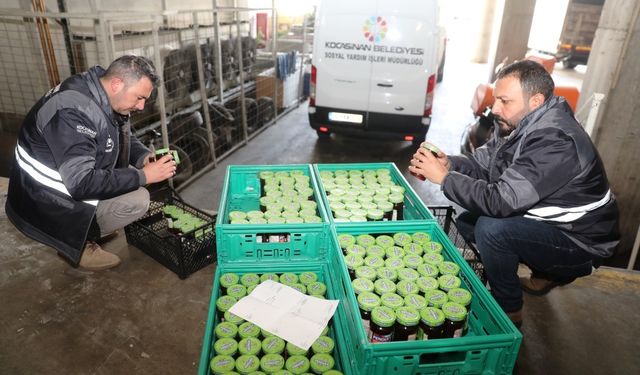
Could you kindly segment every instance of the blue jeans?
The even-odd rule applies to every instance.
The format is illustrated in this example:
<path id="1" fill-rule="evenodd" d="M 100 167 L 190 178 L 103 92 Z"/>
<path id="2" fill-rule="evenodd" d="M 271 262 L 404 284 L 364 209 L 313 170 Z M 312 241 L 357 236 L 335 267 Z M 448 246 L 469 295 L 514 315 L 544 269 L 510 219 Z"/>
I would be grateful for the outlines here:
<path id="1" fill-rule="evenodd" d="M 570 282 L 579 277 L 589 275 L 592 271 L 594 256 L 580 248 L 557 228 L 547 223 L 521 217 L 496 218 L 475 215 L 469 212 L 464 212 L 457 217 L 458 230 L 467 241 L 475 243 L 480 255 L 493 296 L 506 313 L 521 310 L 523 303 L 522 292 L 517 272 L 519 263 L 523 263 L 530 267 L 534 273 L 559 282 Z"/>

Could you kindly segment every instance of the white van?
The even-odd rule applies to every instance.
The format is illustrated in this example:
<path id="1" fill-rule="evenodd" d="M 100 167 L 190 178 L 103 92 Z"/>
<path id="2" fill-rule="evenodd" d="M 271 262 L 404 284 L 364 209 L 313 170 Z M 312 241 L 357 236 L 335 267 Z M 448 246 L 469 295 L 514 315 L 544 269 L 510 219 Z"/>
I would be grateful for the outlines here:
<path id="1" fill-rule="evenodd" d="M 309 119 L 311 127 L 317 130 L 319 136 L 326 136 L 334 132 L 377 138 L 412 141 L 418 143 L 424 140 L 430 124 L 434 90 L 437 78 L 439 41 L 438 0 L 321 0 L 316 13 L 315 23 L 309 109 Z"/>

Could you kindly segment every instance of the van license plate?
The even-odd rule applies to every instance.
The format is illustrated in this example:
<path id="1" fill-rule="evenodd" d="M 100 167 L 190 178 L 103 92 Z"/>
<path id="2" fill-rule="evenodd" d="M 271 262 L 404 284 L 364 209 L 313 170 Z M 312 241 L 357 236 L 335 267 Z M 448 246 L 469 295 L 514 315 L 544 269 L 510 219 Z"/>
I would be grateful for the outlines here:
<path id="1" fill-rule="evenodd" d="M 329 120 L 333 121 L 346 122 L 360 124 L 363 122 L 363 115 L 359 114 L 355 114 L 336 112 L 329 112 L 328 114 Z"/>

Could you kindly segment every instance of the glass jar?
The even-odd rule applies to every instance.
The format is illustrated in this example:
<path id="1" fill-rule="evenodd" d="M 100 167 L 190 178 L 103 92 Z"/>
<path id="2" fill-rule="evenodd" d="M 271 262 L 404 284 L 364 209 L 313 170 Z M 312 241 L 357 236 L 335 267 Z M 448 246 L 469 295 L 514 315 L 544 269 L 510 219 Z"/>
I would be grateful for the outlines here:
<path id="1" fill-rule="evenodd" d="M 420 316 L 418 312 L 414 307 L 404 306 L 395 310 L 396 316 L 396 323 L 393 336 L 393 341 L 411 341 L 416 340 L 416 338 Z"/>
<path id="2" fill-rule="evenodd" d="M 334 351 L 335 345 L 334 340 L 327 336 L 320 336 L 312 345 L 312 350 L 314 354 L 330 354 Z"/>
<path id="3" fill-rule="evenodd" d="M 302 374 L 308 372 L 310 367 L 309 359 L 305 356 L 299 355 L 293 355 L 287 359 L 285 364 L 286 370 L 294 374 Z"/>
<path id="4" fill-rule="evenodd" d="M 285 342 L 282 338 L 275 336 L 269 336 L 264 339 L 261 344 L 263 353 L 268 354 L 278 354 L 282 355 L 284 351 L 285 347 Z"/>
<path id="5" fill-rule="evenodd" d="M 414 282 L 406 280 L 400 280 L 396 285 L 396 292 L 403 298 L 411 294 L 416 294 L 420 291 L 419 290 L 417 286 Z"/>
<path id="6" fill-rule="evenodd" d="M 373 292 L 374 288 L 374 285 L 372 281 L 368 279 L 362 278 L 357 278 L 352 281 L 352 286 L 356 295 L 358 295 L 364 292 Z"/>
<path id="7" fill-rule="evenodd" d="M 367 256 L 364 260 L 364 265 L 373 269 L 381 268 L 385 266 L 385 262 L 382 256 Z"/>
<path id="8" fill-rule="evenodd" d="M 405 268 L 407 267 L 397 270 L 399 280 L 404 281 L 408 281 L 415 282 L 418 278 L 420 275 L 417 271 L 411 268 Z"/>
<path id="9" fill-rule="evenodd" d="M 406 306 L 412 307 L 419 311 L 427 307 L 427 303 L 425 297 L 422 296 L 418 294 L 410 294 L 406 296 L 405 295 L 404 300 L 405 306 Z"/>
<path id="10" fill-rule="evenodd" d="M 392 237 L 387 235 L 380 235 L 376 237 L 376 244 L 384 249 L 390 248 L 394 245 L 394 241 Z"/>
<path id="11" fill-rule="evenodd" d="M 395 220 L 404 220 L 404 195 L 400 194 L 397 194 L 393 193 L 395 194 L 390 194 L 388 197 L 389 201 L 394 205 L 395 216 Z"/>
<path id="12" fill-rule="evenodd" d="M 349 245 L 346 249 L 346 254 L 354 254 L 364 258 L 367 254 L 366 248 L 363 246 L 356 244 L 351 244 L 353 245 Z"/>
<path id="13" fill-rule="evenodd" d="M 279 277 L 277 274 L 273 273 L 265 273 L 261 275 L 260 276 L 260 282 L 263 282 L 269 280 L 277 282 L 279 282 Z"/>
<path id="14" fill-rule="evenodd" d="M 418 266 L 417 270 L 420 275 L 426 277 L 430 277 L 434 278 L 438 276 L 439 272 L 439 269 L 435 265 L 428 263 L 423 263 Z"/>
<path id="15" fill-rule="evenodd" d="M 394 311 L 387 307 L 381 306 L 373 309 L 371 315 L 371 322 L 370 326 L 371 334 L 368 340 L 372 343 L 379 343 L 390 342 L 393 340 L 394 328 L 396 320 L 396 316 Z"/>
<path id="16" fill-rule="evenodd" d="M 375 244 L 375 238 L 372 236 L 368 234 L 361 234 L 356 237 L 356 243 L 364 247 L 365 249 L 374 244 Z"/>
<path id="17" fill-rule="evenodd" d="M 261 332 L 260 327 L 250 322 L 243 322 L 238 328 L 238 335 L 241 340 L 247 338 L 255 338 L 259 337 Z"/>
<path id="18" fill-rule="evenodd" d="M 289 273 L 284 273 L 280 275 L 280 283 L 287 285 L 289 285 L 294 284 L 298 282 L 298 276 L 294 273 L 287 272 Z"/>
<path id="19" fill-rule="evenodd" d="M 363 266 L 356 268 L 355 275 L 356 273 L 356 278 L 361 278 L 366 279 L 372 281 L 376 279 L 377 278 L 377 274 L 374 268 L 373 268 L 366 266 Z"/>
<path id="20" fill-rule="evenodd" d="M 386 279 L 390 281 L 395 283 L 397 280 L 397 272 L 394 270 L 386 267 L 382 267 L 377 269 L 376 270 L 377 278 L 380 279 Z"/>
<path id="21" fill-rule="evenodd" d="M 395 311 L 395 309 L 396 309 L 404 305 L 404 300 L 402 297 L 395 293 L 386 293 L 381 296 L 381 306 L 384 306 L 390 308 Z"/>
<path id="22" fill-rule="evenodd" d="M 447 302 L 442 306 L 442 310 L 445 316 L 445 319 L 443 327 L 443 337 L 450 338 L 462 337 L 466 333 L 467 323 L 467 311 L 465 307 L 459 304 L 452 302 Z"/>
<path id="23" fill-rule="evenodd" d="M 254 285 L 258 285 L 260 282 L 260 278 L 257 274 L 253 273 L 246 273 L 240 277 L 240 283 L 245 286 L 248 287 Z"/>
<path id="24" fill-rule="evenodd" d="M 402 258 L 406 255 L 404 249 L 400 247 L 392 245 L 392 246 L 386 248 L 385 253 L 387 258 Z"/>
<path id="25" fill-rule="evenodd" d="M 439 271 L 442 275 L 448 274 L 452 275 L 457 276 L 460 270 L 460 268 L 456 263 L 448 261 L 444 261 L 438 265 Z"/>
<path id="26" fill-rule="evenodd" d="M 424 296 L 429 292 L 438 289 L 439 285 L 438 281 L 434 278 L 429 276 L 421 276 L 416 280 L 416 284 L 421 294 Z"/>
<path id="27" fill-rule="evenodd" d="M 270 374 L 283 369 L 285 365 L 285 360 L 282 355 L 273 353 L 274 354 L 267 354 L 263 356 L 260 360 L 260 367 L 265 373 Z"/>
<path id="28" fill-rule="evenodd" d="M 232 323 L 228 322 L 222 322 L 215 326 L 214 331 L 215 335 L 218 339 L 229 338 L 233 339 L 237 336 L 238 326 Z"/>
<path id="29" fill-rule="evenodd" d="M 438 290 L 433 290 L 428 293 L 425 297 L 426 298 L 429 305 L 433 307 L 440 308 L 442 307 L 444 303 L 448 302 L 448 298 L 446 293 L 444 291 Z"/>
<path id="30" fill-rule="evenodd" d="M 304 285 L 308 285 L 312 283 L 317 281 L 318 277 L 316 273 L 315 272 L 305 271 L 307 272 L 302 272 L 299 276 L 299 282 Z"/>
<path id="31" fill-rule="evenodd" d="M 367 217 L 368 221 L 382 221 L 384 217 L 384 213 L 381 209 L 375 208 L 377 209 L 373 209 L 367 210 Z"/>
<path id="32" fill-rule="evenodd" d="M 360 267 L 364 264 L 364 260 L 361 256 L 353 254 L 349 254 L 344 257 L 344 260 L 349 273 L 350 279 L 353 280 L 356 278 L 356 269 Z"/>
<path id="33" fill-rule="evenodd" d="M 377 244 L 374 244 L 366 248 L 366 255 L 369 256 L 377 256 L 383 258 L 384 258 L 385 254 L 385 249 Z"/>
<path id="34" fill-rule="evenodd" d="M 444 291 L 447 292 L 451 290 L 451 289 L 458 288 L 461 286 L 461 279 L 456 276 L 448 274 L 447 275 L 443 275 L 438 278 L 439 288 Z"/>
<path id="35" fill-rule="evenodd" d="M 209 364 L 212 373 L 217 375 L 218 374 L 225 374 L 233 371 L 235 367 L 235 360 L 231 356 L 227 355 L 217 355 L 211 359 Z"/>
<path id="36" fill-rule="evenodd" d="M 426 252 L 431 252 L 440 254 L 441 253 L 443 248 L 441 244 L 439 242 L 431 241 L 426 243 L 423 246 Z"/>
<path id="37" fill-rule="evenodd" d="M 440 254 L 432 252 L 428 252 L 423 255 L 424 262 L 433 265 L 437 267 L 438 265 L 444 261 L 444 257 Z"/>
<path id="38" fill-rule="evenodd" d="M 420 321 L 417 339 L 420 340 L 425 340 L 438 339 L 443 337 L 443 327 L 445 319 L 445 315 L 440 309 L 433 307 L 427 307 L 427 308 L 420 310 L 421 321 Z"/>
<path id="39" fill-rule="evenodd" d="M 375 294 L 371 292 L 361 292 L 357 297 L 360 314 L 366 337 L 370 337 L 370 328 L 371 314 L 373 309 L 380 306 L 381 301 L 379 297 Z"/>
<path id="40" fill-rule="evenodd" d="M 245 320 L 242 318 L 234 314 L 227 310 L 224 314 L 224 321 L 226 322 L 230 322 L 237 325 L 243 324 Z"/>
<path id="41" fill-rule="evenodd" d="M 400 270 L 405 268 L 405 266 L 404 262 L 402 258 L 394 257 L 390 257 L 392 258 L 387 258 L 385 261 L 385 266 L 390 269 L 394 270 L 397 272 Z"/>
<path id="42" fill-rule="evenodd" d="M 238 351 L 240 355 L 254 355 L 259 356 L 261 352 L 262 348 L 262 342 L 256 337 L 249 337 L 241 339 L 238 343 Z"/>
<path id="43" fill-rule="evenodd" d="M 237 284 L 239 281 L 239 277 L 237 274 L 233 273 L 226 273 L 221 275 L 219 281 L 220 283 L 221 295 L 226 295 L 227 293 L 227 288 L 232 285 Z"/>
<path id="44" fill-rule="evenodd" d="M 374 283 L 374 288 L 376 294 L 381 295 L 388 293 L 395 293 L 396 291 L 396 284 L 390 280 L 386 279 L 377 279 Z"/>
<path id="45" fill-rule="evenodd" d="M 412 242 L 412 238 L 410 234 L 403 232 L 398 232 L 393 235 L 393 238 L 396 245 L 400 247 L 403 247 L 408 244 Z"/>
<path id="46" fill-rule="evenodd" d="M 237 301 L 237 299 L 231 296 L 227 295 L 220 297 L 216 300 L 216 306 L 217 312 L 219 317 L 223 317 L 225 312 L 233 306 Z"/>
<path id="47" fill-rule="evenodd" d="M 413 255 L 422 256 L 424 252 L 423 248 L 421 245 L 414 242 L 413 242 L 406 244 L 403 248 L 403 249 L 407 255 Z"/>
<path id="48" fill-rule="evenodd" d="M 461 305 L 468 309 L 472 299 L 472 294 L 468 290 L 461 288 L 454 288 L 449 290 L 447 294 L 449 302 L 450 301 Z"/>
<path id="49" fill-rule="evenodd" d="M 253 355 L 240 355 L 236 360 L 235 366 L 237 371 L 241 374 L 249 374 L 258 370 L 260 366 L 260 360 L 257 356 Z"/>
<path id="50" fill-rule="evenodd" d="M 403 259 L 404 262 L 406 267 L 412 269 L 417 270 L 418 266 L 424 262 L 423 258 L 416 254 L 408 254 L 410 255 L 406 255 Z"/>
<path id="51" fill-rule="evenodd" d="M 386 200 L 382 201 L 382 200 L 377 202 L 378 209 L 379 209 L 383 211 L 383 220 L 389 221 L 393 220 L 394 204 Z"/>
<path id="52" fill-rule="evenodd" d="M 217 355 L 227 355 L 233 357 L 237 354 L 238 348 L 238 343 L 234 339 L 230 338 L 223 338 L 216 340 L 214 346 L 214 350 Z"/>
<path id="53" fill-rule="evenodd" d="M 308 351 L 298 347 L 293 344 L 289 342 L 287 342 L 286 347 L 286 351 L 287 357 L 297 356 L 301 356 L 306 358 Z"/>
<path id="54" fill-rule="evenodd" d="M 310 362 L 310 366 L 312 371 L 316 374 L 324 374 L 335 366 L 335 361 L 331 355 L 327 354 L 319 353 L 321 354 L 316 354 L 311 357 Z"/>
<path id="55" fill-rule="evenodd" d="M 241 284 L 236 284 L 227 288 L 227 295 L 233 297 L 237 300 L 241 299 L 242 298 L 247 295 L 247 287 Z"/>

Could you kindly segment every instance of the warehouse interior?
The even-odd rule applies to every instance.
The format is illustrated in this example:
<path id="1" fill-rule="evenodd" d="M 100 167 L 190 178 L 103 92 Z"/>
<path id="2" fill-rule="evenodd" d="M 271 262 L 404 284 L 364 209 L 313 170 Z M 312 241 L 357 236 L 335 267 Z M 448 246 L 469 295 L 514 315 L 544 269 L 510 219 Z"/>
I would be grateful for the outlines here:
<path id="1" fill-rule="evenodd" d="M 39 97 L 62 80 L 95 64 L 105 65 L 120 54 L 133 53 L 149 57 L 161 69 L 163 82 L 143 111 L 132 116 L 133 133 L 148 145 L 177 149 L 183 162 L 171 184 L 181 199 L 213 218 L 219 210 L 228 166 L 333 163 L 372 163 L 393 162 L 426 207 L 449 207 L 454 213 L 462 210 L 446 198 L 438 186 L 417 180 L 406 169 L 416 148 L 412 142 L 364 139 L 338 134 L 320 138 L 309 125 L 307 81 L 312 57 L 314 9 L 322 1 L 252 0 L 113 1 L 87 0 L 11 0 L 0 5 L 0 83 L 8 89 L 0 95 L 0 232 L 4 239 L 0 244 L 0 373 L 13 374 L 180 374 L 203 373 L 202 356 L 206 349 L 215 275 L 220 249 L 183 278 L 131 244 L 123 229 L 102 247 L 122 258 L 122 264 L 112 270 L 93 272 L 69 266 L 54 250 L 21 234 L 6 216 L 4 209 L 17 136 L 23 118 Z M 443 78 L 435 87 L 432 120 L 427 138 L 449 155 L 460 154 L 467 127 L 478 120 L 470 106 L 481 84 L 493 83 L 497 65 L 527 56 L 550 64 L 555 85 L 579 90 L 576 117 L 585 126 L 602 159 L 620 208 L 621 242 L 614 256 L 592 274 L 542 296 L 525 295 L 521 344 L 501 359 L 491 358 L 481 347 L 474 351 L 483 363 L 466 364 L 463 356 L 444 356 L 450 364 L 429 367 L 426 360 L 399 355 L 376 373 L 485 373 L 556 374 L 639 373 L 640 365 L 636 335 L 640 330 L 635 314 L 640 304 L 640 263 L 635 256 L 640 243 L 640 205 L 637 192 L 638 132 L 634 115 L 640 113 L 636 92 L 640 76 L 637 60 L 640 56 L 640 4 L 634 0 L 576 1 L 529 0 L 514 2 L 505 0 L 439 1 L 440 23 L 446 31 L 446 55 Z M 587 63 L 552 58 L 570 3 L 600 4 Z M 158 186 L 151 188 L 160 201 L 168 193 Z M 490 367 L 501 361 L 515 363 L 497 370 Z M 351 357 L 348 347 L 339 355 Z"/>

